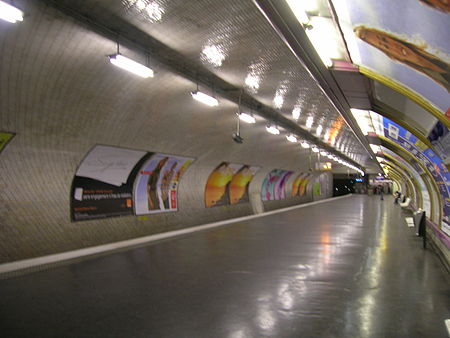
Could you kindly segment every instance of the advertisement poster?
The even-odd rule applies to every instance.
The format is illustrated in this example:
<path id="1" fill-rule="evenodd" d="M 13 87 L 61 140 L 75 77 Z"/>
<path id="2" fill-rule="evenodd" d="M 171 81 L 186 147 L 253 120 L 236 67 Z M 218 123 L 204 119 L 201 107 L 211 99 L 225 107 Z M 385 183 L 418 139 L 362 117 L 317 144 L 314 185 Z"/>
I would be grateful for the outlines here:
<path id="1" fill-rule="evenodd" d="M 320 196 L 321 194 L 321 183 L 319 182 L 314 182 L 313 187 L 313 194 L 316 196 Z"/>
<path id="2" fill-rule="evenodd" d="M 396 143 L 410 152 L 428 169 L 437 185 L 443 201 L 443 222 L 450 223 L 450 193 L 449 189 L 450 181 L 450 174 L 440 157 L 435 154 L 435 153 L 416 137 L 405 129 L 385 117 L 383 118 L 384 130 L 384 136 Z"/>
<path id="3" fill-rule="evenodd" d="M 139 170 L 134 186 L 133 196 L 135 212 L 136 215 L 141 215 L 164 212 L 176 211 L 178 207 L 177 204 L 177 192 L 179 181 L 182 175 L 194 159 L 191 158 L 157 153 L 151 155 L 145 162 Z"/>
<path id="4" fill-rule="evenodd" d="M 138 170 L 140 163 L 145 159 L 147 152 L 100 145 L 96 145 L 86 156 L 81 163 L 76 173 L 72 184 L 71 199 L 71 217 L 73 221 L 78 221 L 109 217 L 132 215 L 133 213 L 132 192 L 134 179 Z"/>
<path id="5" fill-rule="evenodd" d="M 305 195 L 306 191 L 306 187 L 309 181 L 309 177 L 312 175 L 308 173 L 302 173 L 297 176 L 293 183 L 292 190 L 292 197 L 297 197 L 295 196 L 301 197 Z"/>
<path id="6" fill-rule="evenodd" d="M 234 164 L 227 162 L 222 162 L 219 166 L 215 168 L 208 178 L 205 189 L 205 206 L 208 207 L 228 205 L 230 204 L 230 191 L 229 187 L 234 175 L 245 166 L 241 164 Z"/>
<path id="7" fill-rule="evenodd" d="M 261 192 L 261 196 L 263 201 L 280 200 L 285 198 L 285 189 L 286 183 L 289 178 L 293 173 L 292 171 L 288 171 L 280 169 L 274 169 L 267 175 L 262 184 Z"/>
<path id="8" fill-rule="evenodd" d="M 0 132 L 0 152 L 4 149 L 8 142 L 12 139 L 15 134 L 6 132 Z"/>
<path id="9" fill-rule="evenodd" d="M 233 177 L 229 185 L 229 193 L 230 203 L 231 205 L 242 203 L 249 202 L 249 185 L 255 174 L 259 171 L 260 167 L 254 166 L 244 165 Z"/>
<path id="10" fill-rule="evenodd" d="M 448 95 L 450 88 L 450 43 L 448 37 L 449 27 L 449 8 L 448 1 L 412 0 L 407 2 L 398 0 L 358 1 L 344 0 L 332 2 L 336 5 L 337 15 L 353 60 L 356 64 L 364 66 L 403 85 L 432 104 L 444 113 L 449 107 Z"/>

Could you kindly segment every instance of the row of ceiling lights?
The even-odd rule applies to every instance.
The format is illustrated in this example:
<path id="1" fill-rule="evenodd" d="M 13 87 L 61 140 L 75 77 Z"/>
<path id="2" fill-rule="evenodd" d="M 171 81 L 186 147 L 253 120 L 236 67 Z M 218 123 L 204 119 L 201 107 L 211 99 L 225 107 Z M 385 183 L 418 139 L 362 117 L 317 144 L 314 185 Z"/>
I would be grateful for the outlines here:
<path id="1" fill-rule="evenodd" d="M 116 66 L 143 78 L 153 77 L 154 73 L 152 69 L 120 54 L 118 45 L 117 53 L 108 56 L 111 63 Z M 12 23 L 19 21 L 23 21 L 23 12 L 20 10 L 0 0 L 0 18 Z M 299 144 L 304 148 L 311 148 L 311 151 L 327 157 L 332 160 L 344 165 L 364 175 L 364 171 L 334 155 L 328 153 L 316 145 L 303 140 Z M 191 92 L 192 97 L 196 100 L 208 106 L 217 106 L 219 103 L 216 98 L 198 90 Z M 238 112 L 239 119 L 247 123 L 254 123 L 257 121 L 252 114 L 248 114 L 243 112 Z M 269 123 L 266 127 L 267 132 L 276 135 L 280 134 L 280 131 L 278 127 Z M 292 134 L 287 134 L 286 139 L 290 142 L 295 143 L 299 141 L 296 136 Z"/>
<path id="2" fill-rule="evenodd" d="M 319 148 L 316 144 L 311 144 L 305 140 L 304 140 L 299 143 L 304 148 L 311 148 L 312 152 L 316 153 L 320 153 L 320 155 L 328 157 L 329 159 L 337 162 L 359 172 L 362 175 L 364 175 L 364 171 L 334 155 L 330 154 L 324 150 Z M 191 93 L 191 94 L 194 99 L 200 102 L 209 106 L 217 106 L 219 101 L 215 98 L 197 90 Z M 238 115 L 240 120 L 247 123 L 254 123 L 257 121 L 252 114 L 248 114 L 243 112 L 239 112 Z M 277 126 L 269 123 L 266 127 L 266 131 L 271 134 L 276 135 L 280 135 L 280 130 Z M 290 142 L 295 143 L 299 141 L 296 136 L 292 134 L 287 134 L 286 139 Z"/>
<path id="3" fill-rule="evenodd" d="M 153 77 L 153 70 L 119 54 L 109 55 L 110 62 L 114 65 L 145 78 L 149 77 Z M 364 175 L 364 171 L 334 155 L 328 153 L 324 150 L 313 144 L 311 144 L 304 140 L 299 144 L 304 148 L 311 148 L 312 151 L 326 157 L 359 172 L 362 175 Z M 198 90 L 191 92 L 192 98 L 210 107 L 218 106 L 219 102 L 216 98 Z M 248 114 L 240 111 L 238 114 L 240 120 L 247 123 L 255 123 L 256 119 L 252 114 Z M 267 132 L 274 135 L 280 135 L 280 129 L 275 125 L 269 123 L 266 127 Z M 290 142 L 295 143 L 299 141 L 296 136 L 292 134 L 287 134 L 286 139 Z"/>
<path id="4" fill-rule="evenodd" d="M 110 62 L 114 65 L 144 78 L 153 77 L 153 70 L 126 57 L 118 53 L 109 56 Z M 299 143 L 304 148 L 311 148 L 312 152 L 320 154 L 327 157 L 331 160 L 335 161 L 352 169 L 359 172 L 362 175 L 364 175 L 364 171 L 336 156 L 328 153 L 324 150 L 319 148 L 317 145 L 308 143 L 308 142 L 304 140 Z M 219 102 L 216 98 L 198 90 L 191 92 L 192 98 L 210 107 L 218 106 Z M 240 111 L 238 114 L 240 120 L 247 123 L 254 123 L 257 121 L 252 114 L 248 114 Z M 276 135 L 280 135 L 280 129 L 275 125 L 269 123 L 266 127 L 266 131 L 271 134 Z M 295 143 L 299 141 L 296 136 L 292 134 L 287 134 L 286 139 L 290 142 Z"/>

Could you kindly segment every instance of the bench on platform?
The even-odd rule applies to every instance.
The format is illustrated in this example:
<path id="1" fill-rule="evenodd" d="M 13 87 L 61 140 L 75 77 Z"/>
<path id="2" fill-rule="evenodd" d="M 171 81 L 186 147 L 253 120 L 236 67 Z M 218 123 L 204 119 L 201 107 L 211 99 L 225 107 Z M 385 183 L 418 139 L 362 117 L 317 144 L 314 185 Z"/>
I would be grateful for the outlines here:
<path id="1" fill-rule="evenodd" d="M 408 208 L 411 201 L 412 200 L 408 197 L 409 198 L 406 198 L 405 202 L 400 203 L 400 206 L 403 208 Z"/>

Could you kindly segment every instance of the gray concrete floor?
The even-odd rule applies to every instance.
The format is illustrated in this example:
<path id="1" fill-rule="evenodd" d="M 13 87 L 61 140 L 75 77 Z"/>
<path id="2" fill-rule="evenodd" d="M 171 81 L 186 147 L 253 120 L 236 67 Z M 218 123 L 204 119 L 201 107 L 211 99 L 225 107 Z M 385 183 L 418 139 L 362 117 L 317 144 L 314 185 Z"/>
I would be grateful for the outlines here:
<path id="1" fill-rule="evenodd" d="M 388 197 L 382 202 L 378 197 L 354 196 L 342 199 L 193 234 L 167 241 L 66 266 L 7 280 L 0 281 L 0 337 L 284 337 L 447 337 L 444 320 L 450 317 L 450 281 L 433 251 L 421 249 L 421 241 L 405 224 L 400 208 Z"/>

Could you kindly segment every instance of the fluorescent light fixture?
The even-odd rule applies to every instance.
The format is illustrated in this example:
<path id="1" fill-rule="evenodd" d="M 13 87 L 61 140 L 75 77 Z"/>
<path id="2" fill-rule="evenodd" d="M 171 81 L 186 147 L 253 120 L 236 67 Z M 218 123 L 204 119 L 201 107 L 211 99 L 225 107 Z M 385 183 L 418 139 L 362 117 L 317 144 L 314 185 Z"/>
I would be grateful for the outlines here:
<path id="1" fill-rule="evenodd" d="M 300 143 L 301 147 L 305 148 L 305 149 L 310 147 L 309 143 L 307 141 L 303 141 Z"/>
<path id="2" fill-rule="evenodd" d="M 202 92 L 197 90 L 198 91 L 191 92 L 192 97 L 196 100 L 202 103 L 212 107 L 212 106 L 216 106 L 218 105 L 218 101 L 217 99 Z"/>
<path id="3" fill-rule="evenodd" d="M 320 153 L 320 155 L 325 156 L 327 155 L 327 152 L 325 150 L 321 150 Z"/>
<path id="4" fill-rule="evenodd" d="M 304 1 L 292 0 L 286 0 L 287 3 L 291 9 L 297 20 L 303 25 L 308 23 L 309 21 L 308 14 L 307 16 Z"/>
<path id="5" fill-rule="evenodd" d="M 144 78 L 153 77 L 154 75 L 153 70 L 143 65 L 124 56 L 120 54 L 109 55 L 109 59 L 112 64 L 118 67 L 128 71 L 134 74 Z"/>
<path id="6" fill-rule="evenodd" d="M 319 148 L 315 146 L 314 145 L 311 149 L 313 152 L 318 153 L 319 152 Z"/>
<path id="7" fill-rule="evenodd" d="M 294 120 L 298 120 L 301 114 L 301 110 L 300 107 L 295 107 L 292 111 L 292 117 Z"/>
<path id="8" fill-rule="evenodd" d="M 312 28 L 306 30 L 307 35 L 317 52 L 322 61 L 327 67 L 331 67 L 333 63 L 331 59 L 335 58 L 336 59 L 340 57 L 339 52 L 339 48 L 338 44 L 339 38 L 336 38 L 336 30 L 332 19 L 323 17 L 319 17 L 315 16 L 310 19 L 309 24 Z"/>
<path id="9" fill-rule="evenodd" d="M 23 12 L 17 8 L 9 4 L 2 1 L 0 1 L 0 18 L 11 23 L 15 23 L 18 21 L 23 21 Z"/>
<path id="10" fill-rule="evenodd" d="M 309 116 L 306 121 L 305 127 L 308 129 L 310 129 L 311 128 L 314 121 L 313 117 L 311 116 Z"/>
<path id="11" fill-rule="evenodd" d="M 281 134 L 280 133 L 279 129 L 276 126 L 268 125 L 266 127 L 267 132 L 268 132 L 275 135 Z"/>
<path id="12" fill-rule="evenodd" d="M 330 139 L 330 128 L 327 128 L 324 136 L 324 140 L 327 141 Z"/>
<path id="13" fill-rule="evenodd" d="M 323 129 L 322 125 L 319 125 L 316 130 L 316 135 L 319 136 L 321 135 Z"/>
<path id="14" fill-rule="evenodd" d="M 293 142 L 293 143 L 297 142 L 297 139 L 295 135 L 291 134 L 287 135 L 286 134 L 286 138 L 289 142 Z"/>
<path id="15" fill-rule="evenodd" d="M 245 113 L 239 113 L 239 119 L 247 123 L 255 123 L 256 121 L 256 120 L 253 116 L 253 115 Z"/>

